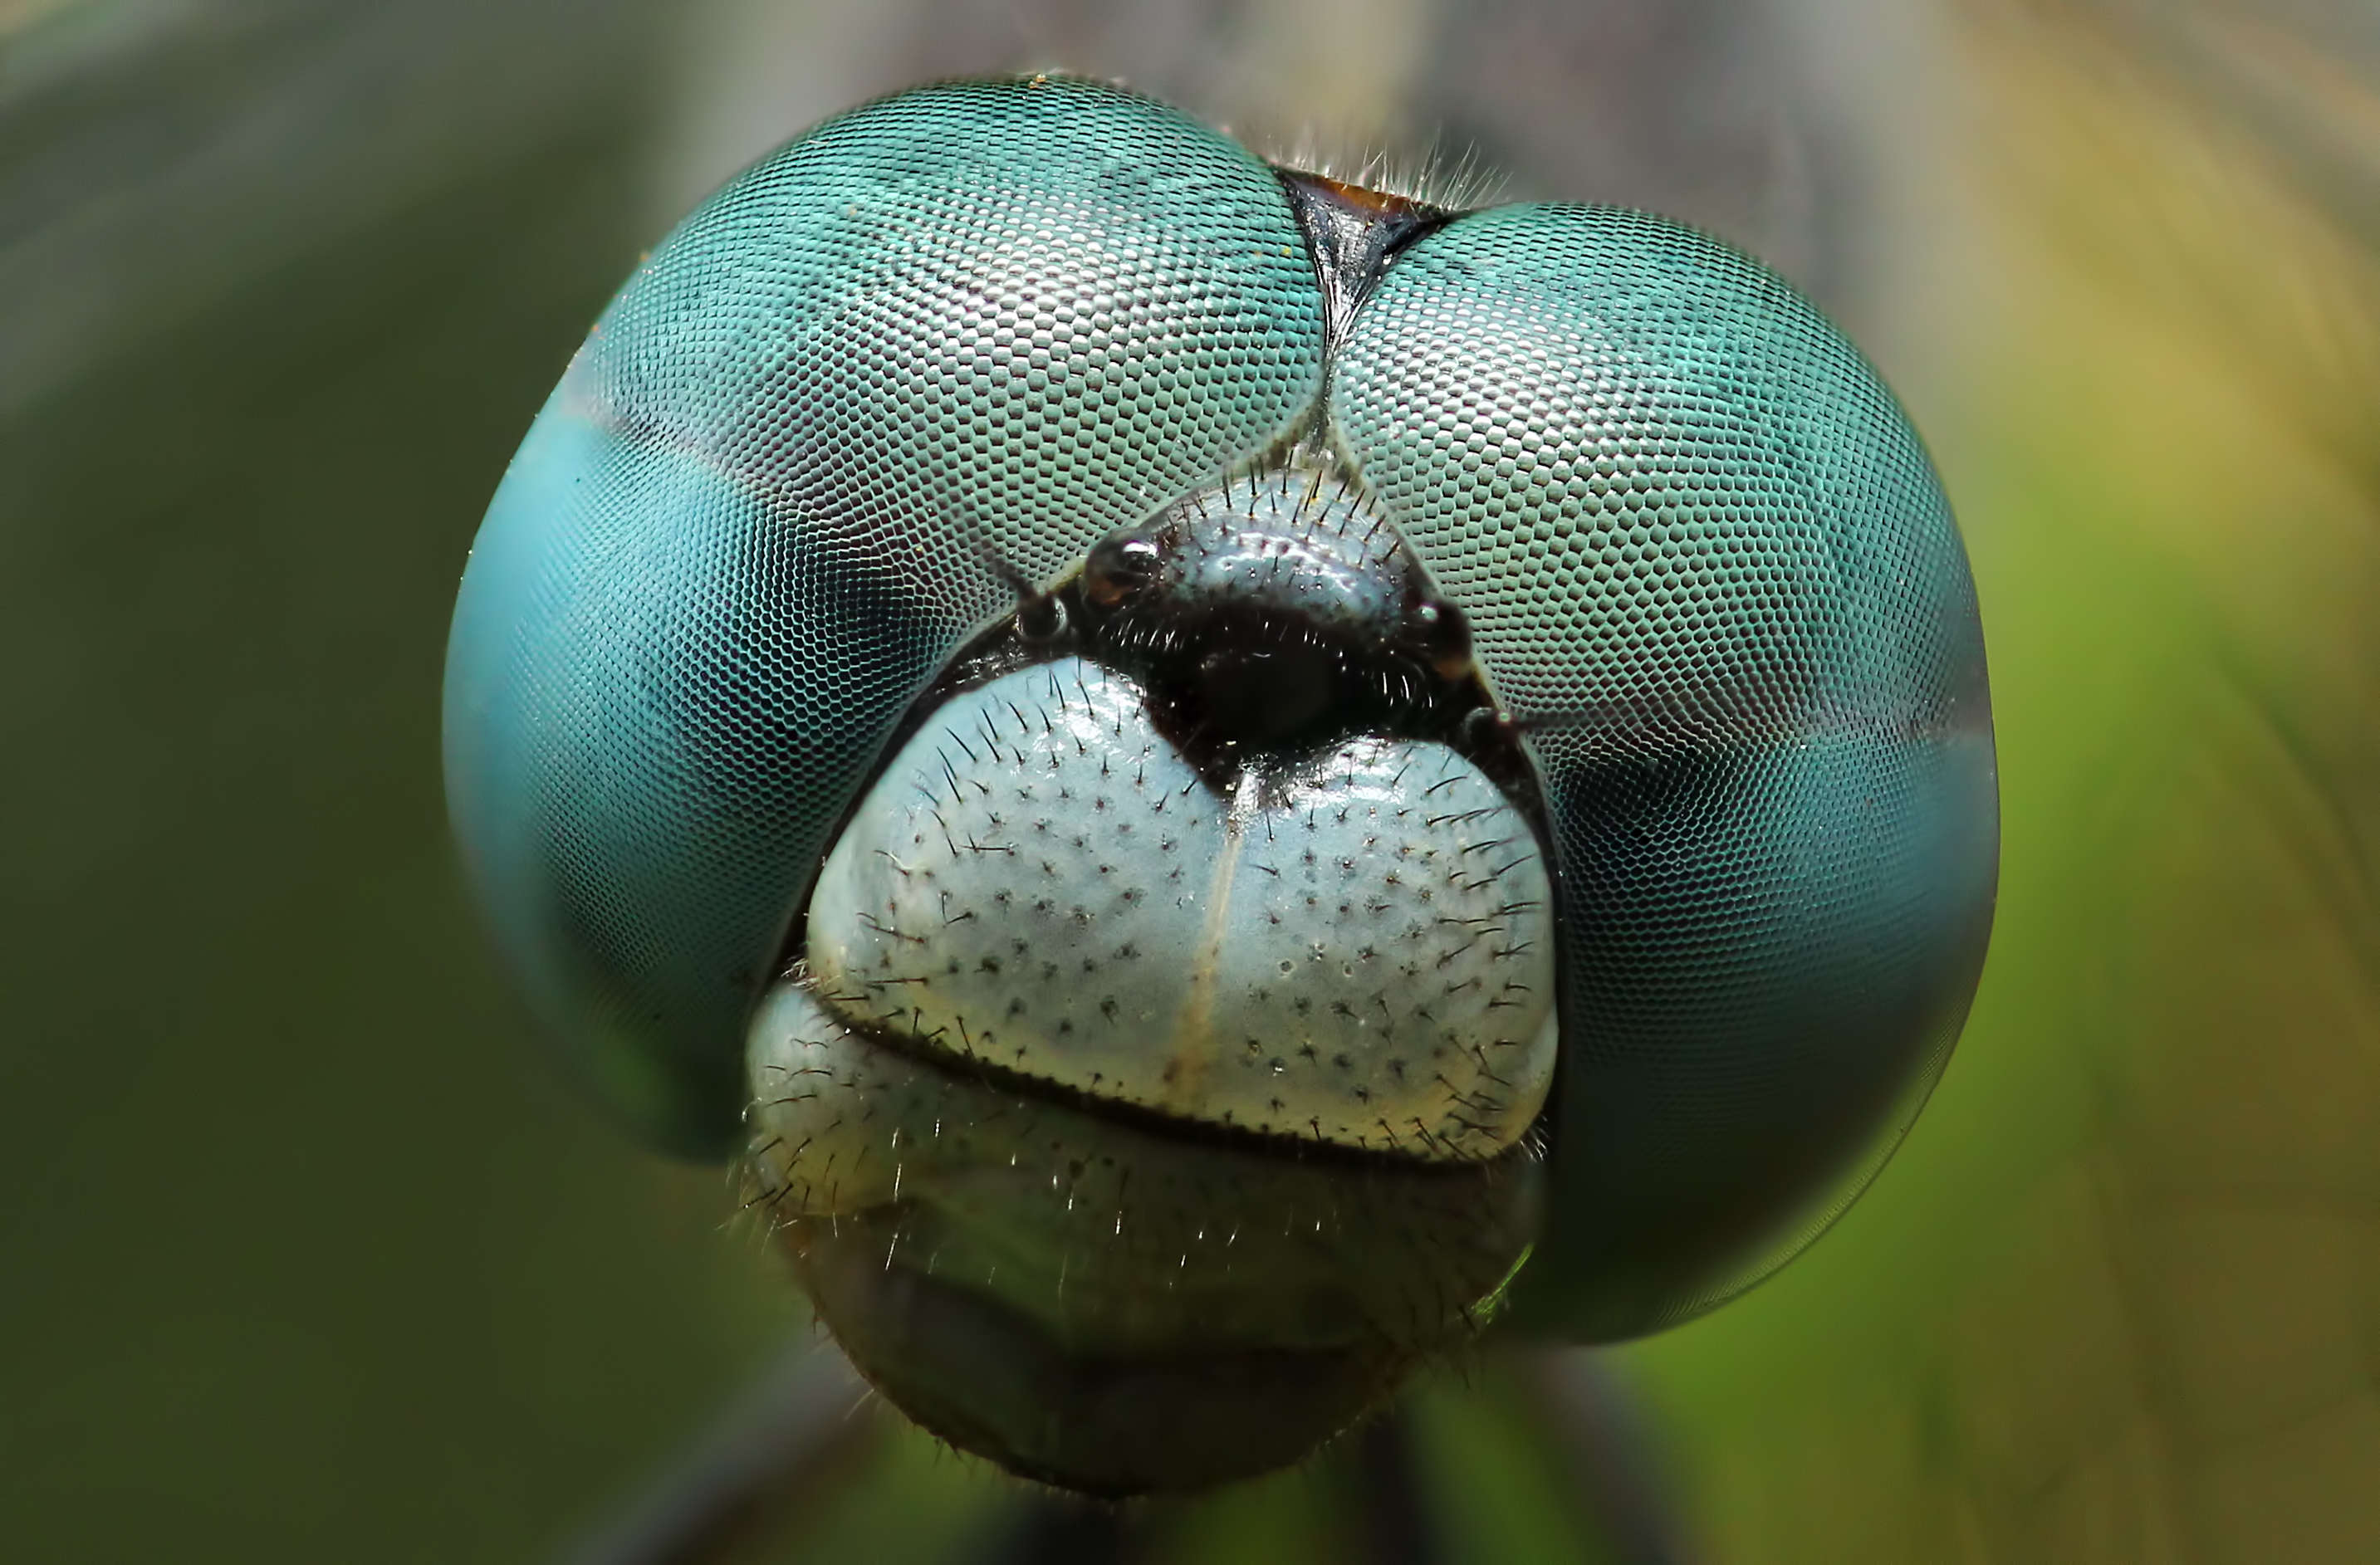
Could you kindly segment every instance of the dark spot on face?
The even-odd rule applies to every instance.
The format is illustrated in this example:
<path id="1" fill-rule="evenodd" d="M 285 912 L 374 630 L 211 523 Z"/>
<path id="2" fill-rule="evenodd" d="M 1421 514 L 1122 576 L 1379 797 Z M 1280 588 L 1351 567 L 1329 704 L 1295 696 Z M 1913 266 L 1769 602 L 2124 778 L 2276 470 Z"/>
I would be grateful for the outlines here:
<path id="1" fill-rule="evenodd" d="M 1277 743 L 1309 730 L 1330 705 L 1338 685 L 1338 657 L 1327 649 L 1311 646 L 1291 646 L 1269 649 L 1228 649 L 1210 653 L 1198 667 L 1198 687 L 1204 716 L 1215 732 L 1253 744 Z"/>

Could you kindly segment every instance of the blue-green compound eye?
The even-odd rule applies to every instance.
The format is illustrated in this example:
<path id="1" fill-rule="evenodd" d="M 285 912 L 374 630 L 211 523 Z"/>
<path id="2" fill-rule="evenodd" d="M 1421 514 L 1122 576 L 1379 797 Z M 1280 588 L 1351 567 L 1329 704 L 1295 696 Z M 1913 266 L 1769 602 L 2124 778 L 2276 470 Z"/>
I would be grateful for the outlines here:
<path id="1" fill-rule="evenodd" d="M 1974 597 L 1951 516 L 1905 418 L 1863 360 L 1808 304 L 1749 260 L 1670 223 L 1597 208 L 1514 207 L 1459 215 L 1273 169 L 1175 111 L 1113 88 L 1043 78 L 924 88 L 832 119 L 730 184 L 671 235 L 609 309 L 537 421 L 492 506 L 463 585 L 448 661 L 447 770 L 458 836 L 509 962 L 601 1092 L 662 1145 L 720 1154 L 749 1137 L 753 1180 L 821 1314 L 872 1379 L 930 1428 L 1025 1473 L 1105 1493 L 1198 1486 L 1292 1460 L 1488 1319 L 1577 1340 L 1629 1335 L 1696 1312 L 1782 1264 L 1875 1172 L 1939 1070 L 1973 991 L 1990 920 L 1998 839 L 1988 703 Z"/>
<path id="2" fill-rule="evenodd" d="M 1897 1138 L 1947 1058 L 1973 993 L 1988 931 L 1997 868 L 1996 776 L 1983 646 L 1965 552 L 1928 460 L 1894 398 L 1829 321 L 1771 273 L 1724 246 L 1656 217 L 1611 209 L 1520 205 L 1463 215 L 1405 250 L 1360 314 L 1336 361 L 1330 406 L 1342 447 L 1441 588 L 1466 610 L 1489 678 L 1532 734 L 1562 871 L 1566 1027 L 1558 1123 L 1561 1191 L 1536 1283 L 1561 1328 L 1620 1336 L 1706 1308 L 1786 1260 L 1839 1213 Z M 1835 1188 L 1850 1147 L 1868 1153 L 1853 1184 Z"/>
<path id="3" fill-rule="evenodd" d="M 667 237 L 608 309 L 516 455 L 477 541 L 454 624 L 446 693 L 447 774 L 457 831 L 504 951 L 536 1003 L 613 1101 L 662 1145 L 718 1155 L 740 1137 L 743 1025 L 799 892 L 897 720 L 967 634 L 1013 600 L 989 558 L 1041 578 L 1066 568 L 1100 537 L 1277 442 L 1311 406 L 1323 380 L 1322 306 L 1295 221 L 1270 169 L 1178 111 L 1100 85 L 1051 80 L 953 85 L 894 97 L 833 119 L 728 184 Z"/>

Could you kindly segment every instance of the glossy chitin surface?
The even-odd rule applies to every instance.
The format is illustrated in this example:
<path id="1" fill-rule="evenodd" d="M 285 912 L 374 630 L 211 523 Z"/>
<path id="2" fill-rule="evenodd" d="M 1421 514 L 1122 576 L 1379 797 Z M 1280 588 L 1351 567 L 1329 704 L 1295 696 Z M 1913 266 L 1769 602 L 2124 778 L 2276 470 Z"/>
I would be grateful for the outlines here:
<path id="1" fill-rule="evenodd" d="M 666 240 L 608 310 L 539 419 L 491 508 L 458 603 L 446 685 L 448 786 L 475 883 L 528 989 L 606 1095 L 665 1144 L 722 1151 L 739 1139 L 747 1021 L 800 942 L 804 892 L 884 764 L 912 704 L 969 639 L 1018 608 L 1018 587 L 1066 581 L 1098 542 L 1281 458 L 1293 437 L 1349 513 L 1384 519 L 1472 630 L 1479 673 L 1522 734 L 1540 786 L 1560 1028 L 1547 1132 L 1545 1225 L 1506 1318 L 1573 1338 L 1625 1336 L 1708 1306 L 1806 1244 L 1881 1163 L 1937 1073 L 1971 998 L 1988 929 L 1997 851 L 1993 749 L 1977 608 L 1955 526 L 1915 434 L 1866 363 L 1813 308 L 1754 261 L 1669 222 L 1607 209 L 1518 205 L 1422 224 L 1354 298 L 1342 337 L 1326 341 L 1323 282 L 1275 172 L 1178 112 L 1103 85 L 1037 79 L 923 88 L 832 119 L 726 187 Z M 1054 1031 L 1083 993 L 1058 997 L 1026 1072 L 1098 1099 L 1114 1074 Z M 1160 1063 L 1135 1062 L 1132 1110 L 1194 1126 L 1221 1120 L 1220 1101 L 1172 1102 Z M 982 950 L 937 1002 L 970 1030 L 1019 996 L 981 970 Z M 1184 578 L 1198 593 L 1237 579 L 1229 547 Z M 1411 613 L 1390 595 L 1346 601 L 1356 626 Z M 1192 982 L 1189 935 L 1145 991 Z M 857 974 L 873 953 L 857 907 L 840 922 Z M 900 927 L 946 965 L 939 931 Z"/>
<path id="2" fill-rule="evenodd" d="M 1396 534 L 1359 495 L 1293 468 L 1200 494 L 1150 530 L 1161 536 L 1171 528 L 1187 533 L 1184 546 L 1164 554 L 1161 576 L 1151 584 L 1159 603 L 1190 605 L 1227 599 L 1250 609 L 1312 617 L 1337 633 L 1391 635 L 1405 613 L 1404 596 L 1413 587 L 1403 567 L 1410 557 Z"/>

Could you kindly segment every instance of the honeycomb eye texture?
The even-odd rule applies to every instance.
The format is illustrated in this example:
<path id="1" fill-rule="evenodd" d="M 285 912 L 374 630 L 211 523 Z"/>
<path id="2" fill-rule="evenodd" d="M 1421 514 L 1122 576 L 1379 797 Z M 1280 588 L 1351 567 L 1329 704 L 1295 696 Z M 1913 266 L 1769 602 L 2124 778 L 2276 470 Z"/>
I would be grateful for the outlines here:
<path id="1" fill-rule="evenodd" d="M 1314 193 L 1174 109 L 1097 82 L 1038 79 L 947 83 L 886 98 L 830 120 L 735 178 L 672 232 L 621 290 L 535 422 L 488 512 L 456 604 L 444 694 L 447 790 L 471 879 L 512 968 L 600 1093 L 657 1144 L 715 1157 L 739 1141 L 747 1020 L 803 940 L 806 891 L 928 691 L 1002 625 L 1014 665 L 1099 652 L 1101 629 L 1134 623 L 1168 560 L 1162 520 L 1216 490 L 1297 508 L 1308 492 L 1366 517 L 1394 570 L 1331 622 L 1402 661 L 1378 699 L 1439 677 L 1448 744 L 1510 760 L 1494 777 L 1551 865 L 1560 1068 L 1539 1133 L 1550 1215 L 1501 1318 L 1574 1339 L 1624 1336 L 1696 1313 L 1763 1275 L 1827 1225 L 1882 1162 L 1938 1073 L 1977 981 L 1998 872 L 1996 774 L 1979 611 L 1955 525 L 1917 435 L 1869 365 L 1810 304 L 1755 261 L 1673 223 L 1616 209 L 1529 204 L 1453 214 Z M 1205 709 L 1255 711 L 1246 749 L 1320 733 L 1366 647 L 1293 669 L 1261 647 L 1230 646 L 1206 664 Z"/>
<path id="2" fill-rule="evenodd" d="M 829 832 L 910 703 L 968 634 L 1014 608 L 1014 594 L 980 563 L 988 550 L 1034 580 L 1050 580 L 1099 538 L 1276 442 L 1319 394 L 1323 358 L 1322 301 L 1281 183 L 1256 157 L 1176 110 L 1100 83 L 1038 79 L 945 84 L 889 97 L 828 121 L 726 185 L 668 236 L 616 297 L 540 416 L 493 501 L 463 583 L 450 643 L 445 698 L 447 791 L 468 866 L 513 968 L 601 1094 L 657 1142 L 722 1155 L 739 1136 L 743 1023 Z"/>
<path id="3" fill-rule="evenodd" d="M 1554 1126 L 1560 1188 L 1553 1233 L 1529 1281 L 1570 1331 L 1621 1336 L 1707 1306 L 1781 1261 L 1841 1208 L 1913 1115 L 1961 1024 L 1988 931 L 1998 859 L 1995 765 L 1977 607 L 1962 546 L 1926 456 L 1899 406 L 1864 359 L 1814 308 L 1757 263 L 1680 224 L 1613 209 L 1520 205 L 1463 215 L 1407 249 L 1358 313 L 1335 364 L 1329 411 L 1343 449 L 1445 596 L 1462 604 L 1489 682 L 1530 736 L 1560 861 L 1565 938 L 1565 1052 Z"/>

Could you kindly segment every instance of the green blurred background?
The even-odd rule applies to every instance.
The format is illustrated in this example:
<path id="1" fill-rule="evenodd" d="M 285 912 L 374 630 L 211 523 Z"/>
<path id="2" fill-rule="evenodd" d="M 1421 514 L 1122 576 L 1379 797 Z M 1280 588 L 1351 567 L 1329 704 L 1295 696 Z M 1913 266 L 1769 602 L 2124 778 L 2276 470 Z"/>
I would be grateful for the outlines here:
<path id="1" fill-rule="evenodd" d="M 1713 1317 L 1607 1359 L 1639 1401 L 1698 1557 L 1715 1561 L 2347 1561 L 2380 1559 L 2380 20 L 2326 0 L 2152 6 L 2110 0 L 1160 3 L 428 0 L 391 8 L 290 0 L 0 0 L 0 1556 L 12 1559 L 537 1559 L 614 1506 L 808 1317 L 735 1207 L 727 1176 L 643 1158 L 550 1077 L 462 903 L 438 794 L 437 689 L 446 618 L 467 543 L 513 444 L 610 290 L 678 212 L 726 172 L 833 107 L 927 75 L 1048 65 L 1123 76 L 1259 140 L 1474 152 L 1510 190 L 1658 206 L 1764 252 L 1837 313 L 1888 370 L 1934 444 L 1974 553 L 1993 658 L 2007 830 L 2002 913 L 1977 1013 L 1931 1109 L 1874 1192 L 1804 1260 Z M 1424 1388 L 1415 1438 L 1445 1477 L 1425 1498 L 1457 1559 L 1591 1558 L 1560 1461 L 1518 1406 L 1524 1374 L 1485 1363 Z M 783 1539 L 782 1559 L 967 1559 L 1023 1502 L 1017 1487 L 887 1425 L 864 1462 Z M 1148 1520 L 1166 1559 L 1358 1559 L 1355 1494 L 1329 1465 Z"/>

